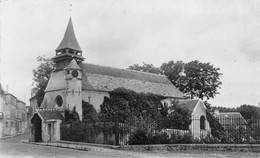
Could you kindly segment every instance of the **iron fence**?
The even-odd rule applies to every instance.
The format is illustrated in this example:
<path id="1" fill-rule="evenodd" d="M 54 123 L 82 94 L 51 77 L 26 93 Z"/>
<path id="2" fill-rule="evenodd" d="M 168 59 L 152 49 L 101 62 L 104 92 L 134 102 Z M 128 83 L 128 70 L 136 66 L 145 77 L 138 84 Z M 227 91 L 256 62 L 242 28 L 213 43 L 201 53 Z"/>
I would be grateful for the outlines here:
<path id="1" fill-rule="evenodd" d="M 109 121 L 66 123 L 62 123 L 60 127 L 61 135 L 61 140 L 84 142 L 91 143 L 121 145 L 134 144 L 132 140 L 141 139 L 140 130 L 150 141 L 138 143 L 140 144 L 173 143 L 235 143 L 240 144 L 247 143 L 260 143 L 260 119 L 246 120 L 239 118 L 219 118 L 215 123 L 202 117 L 199 118 L 193 117 L 192 118 L 168 119 L 135 119 L 120 121 L 118 120 L 114 122 Z M 160 139 L 164 139 L 166 141 L 161 141 Z"/>

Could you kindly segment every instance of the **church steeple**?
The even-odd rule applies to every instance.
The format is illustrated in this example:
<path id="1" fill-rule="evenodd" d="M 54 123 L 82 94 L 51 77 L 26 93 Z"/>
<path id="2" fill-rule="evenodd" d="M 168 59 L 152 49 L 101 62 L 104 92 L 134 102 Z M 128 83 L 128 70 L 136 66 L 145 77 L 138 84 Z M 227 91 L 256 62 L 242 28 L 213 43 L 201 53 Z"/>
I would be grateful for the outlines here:
<path id="1" fill-rule="evenodd" d="M 63 38 L 61 42 L 55 51 L 56 51 L 56 56 L 52 58 L 53 60 L 56 64 L 56 69 L 62 69 L 68 65 L 72 59 L 75 59 L 78 63 L 83 61 L 84 59 L 84 57 L 82 55 L 82 51 L 75 36 L 74 30 L 71 17 L 70 17 L 65 33 Z"/>
<path id="2" fill-rule="evenodd" d="M 65 33 L 63 39 L 59 45 L 56 50 L 56 52 L 61 50 L 64 49 L 69 48 L 77 51 L 82 52 L 82 51 L 75 36 L 72 22 L 71 18 L 70 16 L 69 22 L 67 26 L 66 32 Z"/>

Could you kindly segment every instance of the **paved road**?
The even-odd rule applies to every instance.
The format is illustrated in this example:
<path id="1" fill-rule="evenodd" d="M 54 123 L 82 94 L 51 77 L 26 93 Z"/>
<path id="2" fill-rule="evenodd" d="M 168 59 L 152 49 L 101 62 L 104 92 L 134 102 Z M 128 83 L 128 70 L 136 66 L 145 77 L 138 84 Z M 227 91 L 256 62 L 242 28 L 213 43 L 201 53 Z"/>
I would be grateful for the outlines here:
<path id="1" fill-rule="evenodd" d="M 21 135 L 19 136 L 2 140 L 0 140 L 0 158 L 46 158 L 50 157 L 61 158 L 76 158 L 80 157 L 89 158 L 102 158 L 104 157 L 109 158 L 126 157 L 122 155 L 110 155 L 103 153 L 96 153 L 92 152 L 75 150 L 72 149 L 56 148 L 44 146 L 41 146 L 30 144 L 21 143 L 21 140 L 28 139 L 28 135 Z M 130 156 L 125 156 L 128 157 Z"/>
<path id="2" fill-rule="evenodd" d="M 28 135 L 22 135 L 4 140 L 0 140 L 0 158 L 47 158 L 51 157 L 58 158 L 101 158 L 105 157 L 106 158 L 122 158 L 127 157 L 133 158 L 137 157 L 152 158 L 191 158 L 189 157 L 196 158 L 209 158 L 207 157 L 222 158 L 226 157 L 233 158 L 260 158 L 260 153 L 246 152 L 237 152 L 205 151 L 177 151 L 173 152 L 163 151 L 157 151 L 135 152 L 125 151 L 109 150 L 106 152 L 83 151 L 70 149 L 50 147 L 46 146 L 40 146 L 31 144 L 21 143 L 21 140 L 28 139 Z"/>

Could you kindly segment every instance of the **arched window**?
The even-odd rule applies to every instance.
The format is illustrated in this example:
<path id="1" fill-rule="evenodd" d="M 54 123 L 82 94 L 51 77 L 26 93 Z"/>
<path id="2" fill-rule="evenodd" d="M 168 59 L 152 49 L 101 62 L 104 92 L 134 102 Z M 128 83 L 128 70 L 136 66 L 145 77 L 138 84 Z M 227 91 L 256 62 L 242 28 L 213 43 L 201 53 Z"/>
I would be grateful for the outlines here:
<path id="1" fill-rule="evenodd" d="M 205 122 L 206 120 L 204 115 L 203 114 L 200 118 L 200 129 L 203 130 L 205 129 Z"/>

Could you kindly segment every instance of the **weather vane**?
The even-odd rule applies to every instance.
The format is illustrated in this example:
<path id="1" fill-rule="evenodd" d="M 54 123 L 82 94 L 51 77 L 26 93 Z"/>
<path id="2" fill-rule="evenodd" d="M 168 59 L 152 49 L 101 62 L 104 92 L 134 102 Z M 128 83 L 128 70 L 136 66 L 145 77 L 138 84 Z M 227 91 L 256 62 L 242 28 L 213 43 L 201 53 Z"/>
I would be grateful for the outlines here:
<path id="1" fill-rule="evenodd" d="M 72 4 L 70 0 L 69 1 L 69 11 L 71 17 L 72 8 Z"/>

